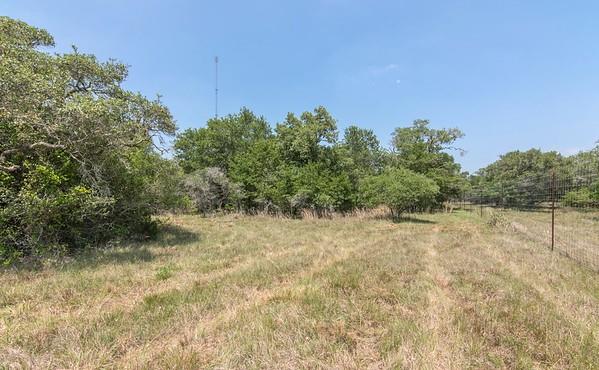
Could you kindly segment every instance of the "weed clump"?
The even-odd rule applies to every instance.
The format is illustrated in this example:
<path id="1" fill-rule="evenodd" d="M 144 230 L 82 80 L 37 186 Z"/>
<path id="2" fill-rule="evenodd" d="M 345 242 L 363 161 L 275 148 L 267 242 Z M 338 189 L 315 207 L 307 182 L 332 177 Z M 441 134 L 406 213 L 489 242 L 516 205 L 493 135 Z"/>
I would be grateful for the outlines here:
<path id="1" fill-rule="evenodd" d="M 487 225 L 493 228 L 496 228 L 501 229 L 507 231 L 513 230 L 513 226 L 509 219 L 502 213 L 498 212 L 491 212 L 487 221 L 486 222 Z"/>

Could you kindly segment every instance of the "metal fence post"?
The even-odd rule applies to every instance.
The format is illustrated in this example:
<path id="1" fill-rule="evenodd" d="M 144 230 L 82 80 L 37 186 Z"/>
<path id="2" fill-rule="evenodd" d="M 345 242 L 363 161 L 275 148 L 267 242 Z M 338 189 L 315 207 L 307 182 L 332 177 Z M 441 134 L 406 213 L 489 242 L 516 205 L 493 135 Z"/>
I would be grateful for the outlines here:
<path id="1" fill-rule="evenodd" d="M 556 196 L 555 181 L 555 170 L 552 171 L 551 180 L 551 251 L 554 251 L 555 241 L 555 200 Z"/>

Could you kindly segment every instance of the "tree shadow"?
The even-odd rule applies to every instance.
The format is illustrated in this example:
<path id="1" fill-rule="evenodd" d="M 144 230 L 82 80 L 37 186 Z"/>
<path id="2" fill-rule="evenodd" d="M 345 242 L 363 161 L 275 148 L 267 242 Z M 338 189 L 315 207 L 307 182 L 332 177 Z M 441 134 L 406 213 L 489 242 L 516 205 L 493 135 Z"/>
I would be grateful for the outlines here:
<path id="1" fill-rule="evenodd" d="M 128 246 L 124 247 L 115 247 L 92 250 L 90 249 L 82 252 L 73 257 L 74 260 L 65 266 L 67 269 L 76 270 L 88 269 L 110 264 L 113 265 L 119 265 L 132 263 L 149 262 L 155 259 L 157 256 L 145 247 L 141 246 Z"/>
<path id="2" fill-rule="evenodd" d="M 180 226 L 171 224 L 161 224 L 156 239 L 132 241 L 126 241 L 107 243 L 107 246 L 96 248 L 90 247 L 51 259 L 42 257 L 36 258 L 28 258 L 18 262 L 9 267 L 8 270 L 21 271 L 37 271 L 47 268 L 71 270 L 84 270 L 110 264 L 119 265 L 134 263 L 149 263 L 162 255 L 154 249 L 176 246 L 184 246 L 198 242 L 202 239 L 201 234 L 190 231 Z"/>
<path id="3" fill-rule="evenodd" d="M 437 222 L 435 221 L 418 218 L 412 216 L 409 216 L 405 217 L 400 217 L 390 218 L 393 223 L 406 223 L 425 224 L 437 224 Z"/>
<path id="4" fill-rule="evenodd" d="M 413 215 L 407 216 L 400 216 L 402 217 L 392 216 L 389 212 L 388 214 L 380 215 L 375 216 L 374 218 L 380 220 L 384 220 L 392 222 L 397 224 L 404 223 L 427 224 L 437 224 L 437 222 L 435 221 L 419 218 L 412 216 Z"/>
<path id="5" fill-rule="evenodd" d="M 185 246 L 201 241 L 201 235 L 186 229 L 180 226 L 167 223 L 159 225 L 159 231 L 156 238 L 146 240 L 130 242 L 123 245 L 118 245 L 110 248 L 90 249 L 83 254 L 75 257 L 76 260 L 72 268 L 91 268 L 107 264 L 147 263 L 152 261 L 161 255 L 161 253 L 150 249 L 171 247 L 174 246 Z"/>
<path id="6" fill-rule="evenodd" d="M 191 231 L 181 226 L 168 223 L 164 223 L 159 228 L 159 232 L 156 238 L 152 240 L 138 242 L 141 244 L 149 244 L 153 246 L 169 247 L 177 245 L 184 246 L 201 241 L 202 237 L 199 233 Z"/>

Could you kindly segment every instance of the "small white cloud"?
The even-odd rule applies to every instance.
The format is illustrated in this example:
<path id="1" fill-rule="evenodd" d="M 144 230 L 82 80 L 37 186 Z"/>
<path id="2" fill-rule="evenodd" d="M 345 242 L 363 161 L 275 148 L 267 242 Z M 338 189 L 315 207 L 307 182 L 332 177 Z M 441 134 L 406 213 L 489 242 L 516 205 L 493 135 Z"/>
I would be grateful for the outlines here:
<path id="1" fill-rule="evenodd" d="M 370 75 L 375 76 L 379 76 L 398 69 L 399 65 L 393 63 L 382 66 L 372 66 L 368 68 L 368 71 Z"/>
<path id="2" fill-rule="evenodd" d="M 396 82 L 396 84 L 400 84 L 401 82 L 402 81 L 398 79 L 394 82 Z"/>

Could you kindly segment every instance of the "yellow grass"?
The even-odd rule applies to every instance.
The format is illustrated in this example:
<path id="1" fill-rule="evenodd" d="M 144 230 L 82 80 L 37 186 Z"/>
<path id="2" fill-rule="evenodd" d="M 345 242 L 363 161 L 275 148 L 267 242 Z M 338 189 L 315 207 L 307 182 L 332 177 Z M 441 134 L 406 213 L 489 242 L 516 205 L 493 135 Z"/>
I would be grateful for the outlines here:
<path id="1" fill-rule="evenodd" d="M 584 265 L 599 272 L 599 212 L 592 210 L 580 210 L 564 208 L 556 208 L 554 219 L 554 251 L 574 259 Z M 549 248 L 551 247 L 552 233 L 551 235 L 552 214 L 550 209 L 526 211 L 520 211 L 508 209 L 498 209 L 486 208 L 483 212 L 483 217 L 487 219 L 500 217 L 510 231 L 519 233 L 531 240 L 543 244 Z"/>
<path id="2" fill-rule="evenodd" d="M 450 214 L 420 215 L 401 223 L 363 214 L 343 218 L 291 220 L 282 218 L 231 216 L 208 218 L 175 215 L 159 241 L 126 246 L 81 255 L 68 262 L 30 270 L 11 270 L 0 273 L 0 363 L 9 368 L 272 368 L 440 368 L 593 368 L 599 366 L 599 275 L 556 253 L 550 253 L 545 245 L 517 232 L 487 226 L 484 220 L 465 212 Z"/>

